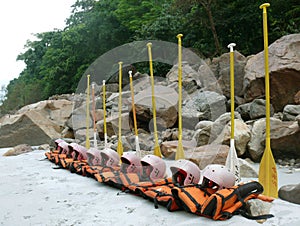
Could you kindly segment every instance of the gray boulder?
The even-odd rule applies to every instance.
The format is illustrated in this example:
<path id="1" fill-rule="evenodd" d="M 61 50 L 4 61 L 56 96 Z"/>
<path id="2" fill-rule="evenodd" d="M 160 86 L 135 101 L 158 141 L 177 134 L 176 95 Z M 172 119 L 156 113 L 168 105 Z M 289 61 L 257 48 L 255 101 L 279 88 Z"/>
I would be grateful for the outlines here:
<path id="1" fill-rule="evenodd" d="M 283 110 L 283 120 L 286 121 L 294 121 L 299 114 L 300 116 L 300 105 L 286 105 Z"/>
<path id="2" fill-rule="evenodd" d="M 279 190 L 279 194 L 278 192 L 279 198 L 280 198 L 289 202 L 296 203 L 296 204 L 300 204 L 300 182 L 299 184 L 295 184 L 287 185 L 282 186 Z"/>
<path id="3" fill-rule="evenodd" d="M 218 117 L 226 112 L 226 97 L 215 92 L 207 91 L 202 92 L 197 92 L 192 95 L 190 99 L 183 104 L 182 113 L 183 126 L 187 128 L 194 128 L 196 124 L 200 121 L 205 120 L 215 121 Z"/>
<path id="4" fill-rule="evenodd" d="M 266 113 L 266 101 L 262 99 L 255 99 L 255 100 L 251 102 L 250 107 L 250 111 L 249 113 L 250 119 L 256 119 L 265 117 Z M 271 104 L 270 109 L 270 115 L 272 116 L 274 114 L 274 110 Z"/>
<path id="5" fill-rule="evenodd" d="M 275 112 L 281 111 L 285 105 L 294 103 L 294 96 L 299 91 L 300 83 L 300 44 L 299 46 L 300 38 L 300 33 L 283 36 L 269 46 L 269 62 L 270 86 L 271 88 L 270 95 Z M 260 97 L 265 96 L 264 79 L 265 75 L 264 68 L 264 51 L 263 51 L 249 58 L 245 67 L 245 75 L 243 87 L 245 93 L 244 96 L 247 102 Z"/>
<path id="6" fill-rule="evenodd" d="M 230 53 L 226 53 L 217 58 L 213 58 L 210 67 L 218 79 L 218 83 L 220 86 L 224 95 L 228 98 L 230 97 Z M 244 95 L 243 94 L 242 90 L 243 86 L 243 82 L 245 71 L 244 73 L 244 68 L 246 64 L 246 57 L 237 51 L 235 51 L 234 58 L 234 83 L 235 81 L 234 91 L 235 95 L 240 96 Z"/>

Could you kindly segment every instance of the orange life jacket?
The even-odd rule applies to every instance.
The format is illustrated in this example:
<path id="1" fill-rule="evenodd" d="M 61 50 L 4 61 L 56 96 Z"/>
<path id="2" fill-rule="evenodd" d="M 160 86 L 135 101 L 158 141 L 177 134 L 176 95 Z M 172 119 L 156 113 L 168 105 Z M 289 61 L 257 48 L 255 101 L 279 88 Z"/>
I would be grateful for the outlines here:
<path id="1" fill-rule="evenodd" d="M 247 183 L 238 185 L 231 188 L 219 190 L 208 198 L 202 207 L 201 212 L 202 215 L 216 220 L 225 220 L 230 218 L 236 214 L 240 214 L 250 219 L 266 219 L 274 216 L 270 214 L 256 216 L 252 216 L 248 214 L 244 209 L 246 201 L 250 199 L 258 198 L 264 201 L 274 201 L 271 197 L 260 195 L 263 191 L 263 186 L 258 182 L 255 181 Z"/>
<path id="2" fill-rule="evenodd" d="M 198 184 L 194 184 L 196 185 L 191 185 L 175 187 L 171 190 L 173 196 L 177 205 L 182 207 L 182 208 L 188 212 L 189 212 L 200 215 L 202 206 L 209 197 L 214 191 L 211 189 L 205 189 L 202 185 Z"/>
<path id="3" fill-rule="evenodd" d="M 59 152 L 61 151 L 55 150 L 47 152 L 46 151 L 45 155 L 48 160 L 54 163 L 55 163 L 55 156 L 56 156 L 61 153 Z"/>
<path id="4" fill-rule="evenodd" d="M 105 183 L 113 187 L 115 187 L 122 190 L 123 191 L 128 190 L 128 186 L 132 185 L 130 184 L 135 184 L 139 182 L 140 182 L 140 178 L 138 174 L 136 173 L 124 173 L 119 170 L 114 170 L 116 171 L 110 171 L 101 173 L 101 178 L 103 183 Z"/>
<path id="5" fill-rule="evenodd" d="M 93 166 L 90 168 L 92 168 L 91 170 L 95 179 L 99 182 L 102 183 L 104 182 L 106 177 L 111 176 L 112 176 L 114 171 L 119 171 L 120 169 L 120 167 L 118 166 L 113 167 L 99 166 Z M 103 174 L 105 173 L 109 173 L 109 175 Z"/>
<path id="6" fill-rule="evenodd" d="M 128 186 L 128 190 L 145 198 L 149 200 L 154 202 L 155 209 L 156 208 L 158 208 L 158 205 L 162 205 L 166 207 L 169 211 L 173 211 L 181 209 L 181 207 L 177 205 L 171 191 L 175 186 L 172 181 L 172 178 L 165 178 L 167 179 L 163 179 L 152 181 L 142 181 L 137 183 L 133 183 Z"/>
<path id="7" fill-rule="evenodd" d="M 73 161 L 76 161 L 72 158 L 66 157 L 64 158 L 59 158 L 59 165 L 63 167 L 62 168 L 66 169 L 70 169 L 69 168 Z"/>
<path id="8" fill-rule="evenodd" d="M 236 214 L 240 214 L 250 219 L 264 219 L 269 218 L 274 216 L 270 214 L 258 216 L 252 216 L 246 213 L 244 209 L 246 201 L 250 199 L 257 198 L 261 199 L 265 201 L 273 201 L 273 199 L 269 197 L 261 195 L 263 189 L 262 185 L 255 181 L 244 184 L 241 184 L 230 188 L 222 189 L 214 193 L 213 189 L 208 189 L 201 186 L 203 185 L 196 185 L 184 187 L 175 187 L 172 189 L 172 193 L 178 205 L 183 207 L 186 211 L 217 220 L 225 220 L 230 218 Z"/>
<path id="9" fill-rule="evenodd" d="M 87 160 L 83 160 L 79 161 L 78 160 L 71 162 L 69 166 L 69 169 L 71 173 L 77 173 L 77 174 L 85 176 L 85 170 L 84 172 L 83 167 L 87 166 L 88 164 Z"/>

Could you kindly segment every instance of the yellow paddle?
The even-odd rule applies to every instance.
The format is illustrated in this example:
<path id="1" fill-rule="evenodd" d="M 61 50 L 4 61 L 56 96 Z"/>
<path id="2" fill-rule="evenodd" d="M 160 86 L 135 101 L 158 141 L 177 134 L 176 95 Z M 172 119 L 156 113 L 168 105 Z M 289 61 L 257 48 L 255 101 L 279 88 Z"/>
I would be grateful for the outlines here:
<path id="1" fill-rule="evenodd" d="M 107 137 L 106 121 L 106 91 L 105 80 L 103 80 L 103 87 L 102 85 L 103 92 L 102 90 L 103 94 L 102 92 L 103 98 L 103 126 L 104 134 L 105 148 L 108 148 Z"/>
<path id="2" fill-rule="evenodd" d="M 131 92 L 132 104 L 133 117 L 134 123 L 135 138 L 136 146 L 136 155 L 139 157 L 141 157 L 141 152 L 139 144 L 138 132 L 137 125 L 136 112 L 135 107 L 134 96 L 134 92 L 132 78 L 132 71 L 129 71 L 130 85 Z"/>
<path id="3" fill-rule="evenodd" d="M 264 49 L 265 71 L 265 78 L 266 112 L 266 141 L 265 145 L 266 145 L 260 164 L 259 171 L 259 182 L 263 185 L 264 189 L 264 194 L 271 197 L 278 198 L 278 179 L 276 166 L 271 149 L 270 140 L 270 92 L 269 79 L 268 56 L 268 39 L 267 16 L 267 12 L 266 8 L 270 6 L 269 2 L 264 4 L 260 5 L 260 9 L 263 9 L 263 21 L 264 43 Z"/>
<path id="4" fill-rule="evenodd" d="M 120 157 L 123 155 L 123 149 L 121 133 L 122 125 L 122 92 L 122 66 L 123 62 L 119 62 L 119 94 L 118 113 L 119 114 L 118 117 L 119 121 L 118 119 L 119 125 L 118 123 L 119 128 L 118 133 L 118 142 L 117 151 Z"/>
<path id="5" fill-rule="evenodd" d="M 156 106 L 154 90 L 154 78 L 153 73 L 152 58 L 152 54 L 151 49 L 152 43 L 148 43 L 147 45 L 148 49 L 149 60 L 150 72 L 151 81 L 152 95 L 152 106 L 153 116 L 154 134 L 155 143 L 154 146 L 154 155 L 159 156 L 157 157 L 162 157 L 161 151 L 160 148 L 158 141 L 157 129 L 156 118 Z"/>
<path id="6" fill-rule="evenodd" d="M 97 148 L 97 144 L 96 133 L 97 133 L 96 126 L 96 116 L 95 107 L 96 109 L 95 102 L 95 85 L 96 84 L 92 83 L 92 100 L 93 116 L 93 124 L 94 140 L 94 148 Z"/>
<path id="7" fill-rule="evenodd" d="M 89 120 L 90 122 L 89 114 L 90 114 L 89 110 L 89 106 L 90 92 L 90 75 L 87 75 L 87 90 L 86 107 L 86 145 L 85 145 L 88 150 L 90 147 L 89 130 Z"/>
<path id="8" fill-rule="evenodd" d="M 239 164 L 235 147 L 234 136 L 234 52 L 233 47 L 237 45 L 235 43 L 231 43 L 227 46 L 230 50 L 230 78 L 231 98 L 231 131 L 230 146 L 230 150 L 229 150 L 225 165 L 235 174 L 236 179 L 236 183 L 240 182 L 240 168 Z"/>
<path id="9" fill-rule="evenodd" d="M 182 34 L 178 34 L 177 36 L 178 40 L 178 145 L 175 157 L 175 160 L 184 159 L 185 157 L 184 151 L 182 143 L 182 50 L 181 39 L 183 35 Z"/>

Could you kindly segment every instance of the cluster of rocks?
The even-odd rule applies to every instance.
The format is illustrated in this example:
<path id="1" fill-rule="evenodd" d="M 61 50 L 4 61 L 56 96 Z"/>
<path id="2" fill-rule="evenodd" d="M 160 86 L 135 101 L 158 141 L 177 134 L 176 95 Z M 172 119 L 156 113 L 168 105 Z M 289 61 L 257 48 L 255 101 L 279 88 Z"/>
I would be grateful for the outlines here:
<path id="1" fill-rule="evenodd" d="M 189 148 L 195 150 L 203 146 L 210 145 L 229 146 L 231 122 L 230 109 L 229 53 L 224 54 L 220 57 L 205 61 L 185 49 L 183 53 L 183 89 L 182 114 L 183 138 Z M 300 62 L 299 51 L 300 34 L 294 34 L 283 37 L 270 45 L 269 50 L 271 97 L 271 148 L 276 159 L 293 158 L 300 158 L 300 126 Z M 48 100 L 23 107 L 13 115 L 6 115 L 0 119 L 0 147 L 14 146 L 21 143 L 27 143 L 31 145 L 39 145 L 57 137 L 72 138 L 82 143 L 86 141 L 86 94 L 82 93 L 54 96 Z M 265 149 L 265 111 L 264 88 L 264 65 L 263 52 L 247 57 L 235 51 L 235 146 L 238 156 L 244 158 L 248 157 L 258 163 Z M 168 153 L 172 150 L 178 134 L 178 68 L 175 64 L 164 79 L 155 80 L 155 95 L 159 141 L 164 153 Z M 151 151 L 153 145 L 152 98 L 150 76 L 136 72 L 134 76 L 135 106 L 141 146 L 146 151 Z M 118 108 L 118 84 L 113 82 L 106 85 L 107 134 L 112 148 L 116 145 L 119 119 Z M 122 95 L 122 138 L 125 150 L 134 149 L 133 118 L 131 103 L 131 94 L 128 83 L 124 84 Z M 94 119 L 92 109 L 88 122 L 90 139 L 93 139 L 93 118 L 96 122 L 98 143 L 103 146 L 103 120 L 102 85 L 96 85 L 95 90 L 96 113 Z"/>
<path id="2" fill-rule="evenodd" d="M 224 163 L 229 150 L 231 121 L 230 108 L 230 77 L 229 52 L 211 60 L 202 60 L 188 49 L 183 50 L 183 78 L 182 82 L 183 90 L 182 110 L 183 144 L 187 158 L 195 162 L 202 168 L 212 162 Z M 102 86 L 95 84 L 95 90 L 96 116 L 92 111 L 92 100 L 90 106 L 91 111 L 87 121 L 86 106 L 86 93 L 67 94 L 53 97 L 47 100 L 23 107 L 13 115 L 6 115 L 0 119 L 0 147 L 9 147 L 24 143 L 32 145 L 41 145 L 59 137 L 74 139 L 77 143 L 85 144 L 88 133 L 92 142 L 94 134 L 93 124 L 95 120 L 99 148 L 104 147 L 104 118 L 102 94 Z M 286 165 L 285 160 L 279 160 L 287 158 L 289 166 L 298 168 L 300 155 L 300 40 L 300 34 L 292 34 L 281 38 L 269 46 L 269 64 L 271 95 L 271 149 L 278 164 Z M 259 162 L 265 148 L 265 127 L 264 59 L 263 52 L 247 57 L 235 50 L 235 121 L 235 147 L 238 155 L 242 160 L 249 157 L 252 161 Z M 167 158 L 174 158 L 177 146 L 178 134 L 178 66 L 174 65 L 164 78 L 156 78 L 154 90 L 155 94 L 159 143 L 163 154 Z M 146 153 L 152 150 L 154 145 L 153 136 L 152 92 L 150 78 L 147 74 L 141 74 L 137 72 L 133 77 L 135 105 L 140 146 Z M 116 150 L 118 138 L 119 123 L 118 104 L 119 95 L 117 81 L 112 80 L 106 86 L 107 133 L 109 145 Z M 125 151 L 135 148 L 135 136 L 133 132 L 133 118 L 130 89 L 127 81 L 123 86 L 122 99 L 121 129 L 123 146 Z M 90 129 L 86 132 L 87 122 Z"/>

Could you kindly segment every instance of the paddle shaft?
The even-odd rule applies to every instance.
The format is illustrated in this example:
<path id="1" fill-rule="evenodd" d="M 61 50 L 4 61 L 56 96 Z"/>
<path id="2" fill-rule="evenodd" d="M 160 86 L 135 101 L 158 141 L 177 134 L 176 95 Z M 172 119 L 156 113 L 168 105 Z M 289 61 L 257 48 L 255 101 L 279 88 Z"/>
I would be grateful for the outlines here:
<path id="1" fill-rule="evenodd" d="M 178 34 L 177 36 L 178 42 L 178 145 L 175 158 L 176 160 L 185 158 L 184 153 L 182 142 L 182 37 L 183 35 L 182 34 Z"/>
<path id="2" fill-rule="evenodd" d="M 263 12 L 263 19 L 264 47 L 265 68 L 265 89 L 266 109 L 266 148 L 270 148 L 271 147 L 270 144 L 270 94 L 269 75 L 268 56 L 268 36 L 267 17 L 267 11 L 266 9 L 269 5 L 262 4 Z"/>
<path id="3" fill-rule="evenodd" d="M 230 88 L 231 92 L 230 96 L 231 102 L 231 139 L 234 139 L 234 106 L 234 55 L 233 46 L 229 46 L 230 48 Z"/>
<path id="4" fill-rule="evenodd" d="M 96 109 L 95 102 L 95 85 L 93 82 L 92 87 L 92 100 L 93 116 L 93 123 L 94 139 L 94 147 L 97 148 L 96 130 L 96 116 L 95 107 Z"/>
<path id="5" fill-rule="evenodd" d="M 105 80 L 103 80 L 103 84 L 102 89 L 103 89 L 102 93 L 103 101 L 103 128 L 104 134 L 105 148 L 107 148 L 107 136 L 106 121 L 106 89 Z"/>
<path id="6" fill-rule="evenodd" d="M 89 116 L 90 112 L 89 111 L 89 107 L 90 91 L 90 75 L 87 75 L 87 90 L 86 107 L 86 145 L 85 145 L 88 150 L 90 147 L 89 130 L 89 124 L 90 120 Z"/>
<path id="7" fill-rule="evenodd" d="M 119 128 L 118 133 L 118 146 L 117 150 L 120 157 L 122 156 L 123 152 L 122 139 L 121 135 L 122 125 L 122 66 L 123 62 L 119 62 L 119 95 L 118 112 L 118 124 Z"/>
<path id="8" fill-rule="evenodd" d="M 135 135 L 138 136 L 137 121 L 136 116 L 136 112 L 134 98 L 134 91 L 133 86 L 132 75 L 132 71 L 129 71 L 130 85 L 131 92 L 132 104 L 133 119 L 134 123 L 134 127 Z"/>
<path id="9" fill-rule="evenodd" d="M 157 130 L 156 113 L 156 105 L 154 87 L 154 80 L 153 71 L 152 58 L 152 54 L 151 49 L 152 43 L 148 43 L 147 45 L 148 49 L 149 62 L 150 72 L 151 83 L 152 99 L 152 106 L 153 118 L 154 136 L 154 143 L 155 141 L 154 150 L 154 154 L 160 157 L 161 157 L 160 147 L 159 147 Z"/>

